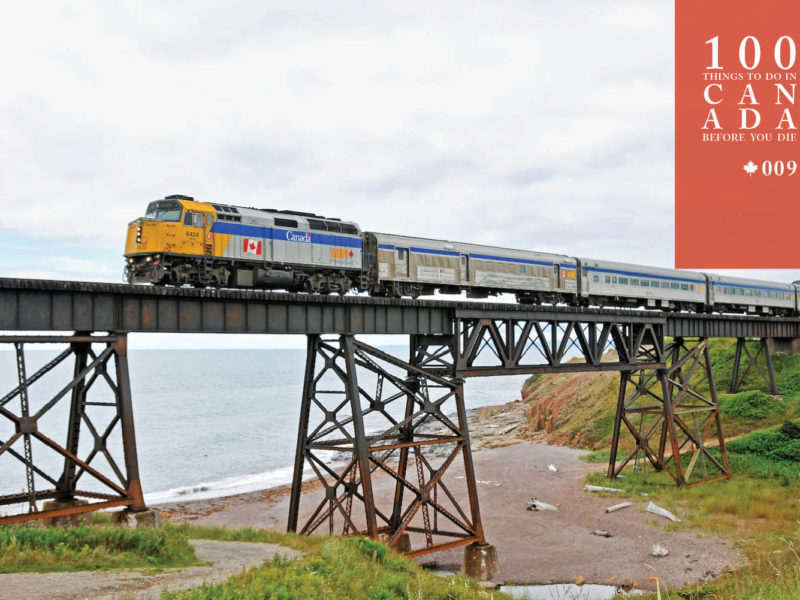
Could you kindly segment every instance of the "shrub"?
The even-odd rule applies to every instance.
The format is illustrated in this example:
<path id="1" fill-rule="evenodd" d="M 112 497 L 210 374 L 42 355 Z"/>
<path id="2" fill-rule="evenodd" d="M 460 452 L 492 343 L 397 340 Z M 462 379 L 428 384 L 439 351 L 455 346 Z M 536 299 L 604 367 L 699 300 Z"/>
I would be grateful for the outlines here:
<path id="1" fill-rule="evenodd" d="M 780 402 L 773 397 L 761 391 L 747 391 L 732 395 L 720 396 L 719 403 L 721 412 L 730 416 L 739 417 L 756 420 L 761 420 L 767 418 L 775 409 L 780 407 Z"/>
<path id="2" fill-rule="evenodd" d="M 728 443 L 728 449 L 735 453 L 751 454 L 777 461 L 796 461 L 800 453 L 800 428 L 796 423 L 786 422 L 782 426 L 755 432 L 737 440 L 733 440 Z"/>

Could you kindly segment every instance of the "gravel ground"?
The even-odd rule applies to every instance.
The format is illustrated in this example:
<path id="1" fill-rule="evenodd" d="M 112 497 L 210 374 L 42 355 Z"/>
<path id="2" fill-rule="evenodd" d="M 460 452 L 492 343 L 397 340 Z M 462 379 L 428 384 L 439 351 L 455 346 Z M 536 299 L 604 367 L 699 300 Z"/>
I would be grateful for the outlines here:
<path id="1" fill-rule="evenodd" d="M 656 575 L 673 590 L 689 583 L 699 583 L 721 576 L 728 568 L 740 565 L 743 559 L 730 541 L 692 530 L 665 531 L 666 521 L 643 511 L 647 498 L 634 499 L 635 506 L 608 514 L 604 509 L 622 501 L 615 497 L 602 497 L 582 491 L 584 478 L 589 471 L 605 469 L 604 465 L 588 464 L 580 460 L 581 451 L 564 447 L 523 442 L 503 447 L 487 449 L 474 453 L 480 507 L 487 541 L 496 545 L 500 566 L 497 582 L 525 584 L 570 583 L 581 577 L 588 583 L 616 585 L 628 584 L 643 588 L 654 588 L 646 579 Z M 257 494 L 163 506 L 163 514 L 171 520 L 232 527 L 259 527 L 285 532 L 288 509 L 288 490 L 282 489 L 261 497 Z M 457 549 L 421 557 L 420 562 L 435 562 L 439 568 L 459 570 L 463 550 Z M 390 477 L 378 476 L 372 480 L 378 504 L 392 497 L 394 486 Z M 304 521 L 322 497 L 322 490 L 311 489 L 301 503 L 300 523 Z M 463 469 L 457 460 L 444 476 L 450 490 L 456 490 L 463 481 Z M 527 502 L 534 497 L 560 507 L 559 511 L 527 512 Z M 657 543 L 667 548 L 670 554 L 664 558 L 651 556 L 652 546 Z M 596 530 L 607 530 L 612 537 L 600 537 L 591 533 Z M 547 468 L 551 463 L 559 469 L 554 473 Z"/>
<path id="2" fill-rule="evenodd" d="M 0 600 L 57 600 L 100 599 L 107 600 L 158 599 L 164 588 L 174 591 L 199 586 L 205 582 L 214 583 L 223 581 L 245 569 L 258 565 L 278 554 L 294 558 L 300 555 L 296 550 L 273 544 L 200 540 L 191 540 L 199 560 L 212 564 L 148 575 L 132 571 L 40 573 L 0 574 Z"/>

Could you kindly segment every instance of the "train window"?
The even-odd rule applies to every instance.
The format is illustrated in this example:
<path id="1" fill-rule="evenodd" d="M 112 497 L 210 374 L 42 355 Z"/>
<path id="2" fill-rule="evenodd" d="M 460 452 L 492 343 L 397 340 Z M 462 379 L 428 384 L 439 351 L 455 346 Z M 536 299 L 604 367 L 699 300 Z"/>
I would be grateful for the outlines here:
<path id="1" fill-rule="evenodd" d="M 640 285 L 643 287 L 649 287 L 650 285 L 650 281 L 648 280 L 641 280 L 641 281 Z"/>
<path id="2" fill-rule="evenodd" d="M 695 291 L 695 286 L 694 284 L 690 284 L 690 289 L 691 291 Z"/>
<path id="3" fill-rule="evenodd" d="M 406 254 L 407 250 L 405 249 L 397 248 L 399 249 L 396 249 L 397 256 L 397 260 L 402 261 L 406 260 Z"/>
<path id="4" fill-rule="evenodd" d="M 607 275 L 605 277 L 605 283 L 610 283 L 611 281 L 611 277 Z"/>
<path id="5" fill-rule="evenodd" d="M 164 201 L 151 202 L 148 206 L 145 214 L 145 218 L 156 219 L 171 222 L 180 222 L 182 207 L 179 202 L 166 200 Z"/>
<path id="6" fill-rule="evenodd" d="M 662 281 L 660 287 L 663 288 L 669 288 L 670 286 L 669 282 L 665 281 Z"/>
<path id="7" fill-rule="evenodd" d="M 595 282 L 599 282 L 599 277 L 598 275 L 594 275 L 593 277 L 593 281 Z"/>
<path id="8" fill-rule="evenodd" d="M 736 288 L 736 295 L 743 296 L 744 294 L 744 289 L 742 288 Z"/>
<path id="9" fill-rule="evenodd" d="M 188 211 L 184 214 L 183 225 L 186 226 L 192 226 L 192 213 Z"/>
<path id="10" fill-rule="evenodd" d="M 520 265 L 519 268 L 519 272 L 523 274 L 525 274 L 526 269 L 524 265 Z M 465 256 L 462 256 L 462 264 L 465 264 Z"/>
<path id="11" fill-rule="evenodd" d="M 636 286 L 640 285 L 639 284 L 639 280 L 635 278 L 633 278 L 630 280 L 630 284 Z"/>
<path id="12" fill-rule="evenodd" d="M 684 291 L 688 291 L 688 284 L 683 283 L 681 284 L 680 285 L 680 289 Z"/>
<path id="13" fill-rule="evenodd" d="M 680 286 L 679 283 L 676 283 L 674 282 L 670 284 L 670 288 L 673 289 L 679 289 Z"/>
<path id="14" fill-rule="evenodd" d="M 328 229 L 324 221 L 309 218 L 308 221 L 309 226 L 311 230 L 327 231 Z"/>
<path id="15" fill-rule="evenodd" d="M 619 277 L 619 283 L 622 284 L 627 285 L 628 283 L 628 278 Z"/>
<path id="16" fill-rule="evenodd" d="M 658 288 L 660 284 L 659 285 L 659 281 L 653 280 L 651 280 L 650 285 L 651 283 L 651 287 L 655 287 Z"/>
<path id="17" fill-rule="evenodd" d="M 277 226 L 293 228 L 298 228 L 298 222 L 295 220 L 276 217 L 274 219 L 274 224 Z"/>
<path id="18" fill-rule="evenodd" d="M 327 221 L 326 224 L 328 231 L 335 232 L 341 232 L 341 227 L 339 223 L 335 222 Z"/>
<path id="19" fill-rule="evenodd" d="M 612 276 L 612 283 L 615 284 L 617 283 L 617 278 L 616 276 Z"/>
<path id="20" fill-rule="evenodd" d="M 358 234 L 358 230 L 357 227 L 351 224 L 343 223 L 340 224 L 340 225 L 342 233 L 350 234 L 354 235 Z"/>
<path id="21" fill-rule="evenodd" d="M 748 296 L 752 296 L 753 295 L 753 291 L 750 289 L 746 289 L 744 295 Z"/>

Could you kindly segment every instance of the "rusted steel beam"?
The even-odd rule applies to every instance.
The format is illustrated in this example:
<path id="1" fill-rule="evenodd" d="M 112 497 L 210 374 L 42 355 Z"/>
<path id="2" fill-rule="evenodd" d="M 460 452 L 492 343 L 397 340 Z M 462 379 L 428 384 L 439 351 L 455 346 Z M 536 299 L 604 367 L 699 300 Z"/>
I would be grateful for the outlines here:
<path id="1" fill-rule="evenodd" d="M 132 498 L 119 498 L 112 500 L 108 500 L 101 502 L 89 504 L 80 504 L 72 506 L 49 510 L 42 510 L 36 513 L 29 513 L 0 517 L 0 526 L 38 519 L 44 519 L 72 515 L 95 511 L 110 508 L 126 506 L 131 506 L 134 502 Z"/>

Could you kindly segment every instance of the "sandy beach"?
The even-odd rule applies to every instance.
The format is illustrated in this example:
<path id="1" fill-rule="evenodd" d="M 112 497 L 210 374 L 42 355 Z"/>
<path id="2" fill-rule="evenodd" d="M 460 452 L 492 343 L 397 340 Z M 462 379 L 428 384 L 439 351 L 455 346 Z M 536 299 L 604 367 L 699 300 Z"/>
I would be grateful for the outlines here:
<path id="1" fill-rule="evenodd" d="M 580 461 L 581 450 L 524 441 L 503 447 L 483 449 L 474 453 L 480 505 L 487 541 L 496 545 L 500 566 L 497 582 L 526 584 L 572 582 L 581 576 L 587 583 L 610 584 L 633 584 L 643 588 L 654 589 L 647 579 L 656 575 L 671 588 L 712 579 L 741 563 L 742 558 L 730 541 L 689 530 L 665 532 L 666 521 L 643 511 L 646 499 L 632 507 L 608 514 L 604 509 L 620 501 L 582 491 L 585 474 L 604 467 Z M 288 510 L 288 486 L 238 496 L 160 505 L 164 517 L 173 521 L 189 520 L 201 524 L 235 527 L 256 527 L 285 532 Z M 435 564 L 438 568 L 458 570 L 463 550 L 456 549 L 421 557 L 420 563 Z M 312 486 L 301 502 L 301 519 L 321 497 L 321 491 Z M 559 511 L 527 511 L 527 501 L 534 497 L 560 507 Z M 392 481 L 387 477 L 376 477 L 374 483 L 376 496 L 393 493 Z M 445 481 L 455 485 L 464 472 L 455 464 L 446 474 Z M 650 552 L 655 542 L 670 550 L 667 557 L 653 557 Z M 602 537 L 592 534 L 596 530 L 607 530 L 613 537 Z M 549 464 L 557 466 L 558 472 L 548 470 Z"/>

